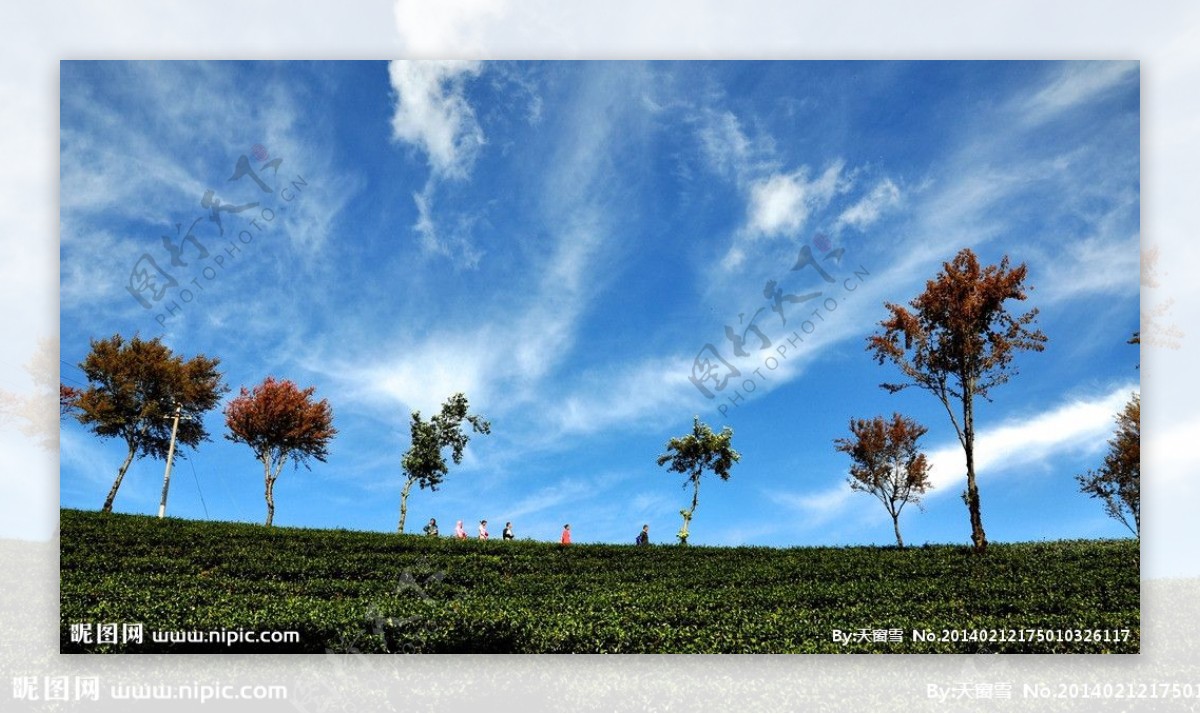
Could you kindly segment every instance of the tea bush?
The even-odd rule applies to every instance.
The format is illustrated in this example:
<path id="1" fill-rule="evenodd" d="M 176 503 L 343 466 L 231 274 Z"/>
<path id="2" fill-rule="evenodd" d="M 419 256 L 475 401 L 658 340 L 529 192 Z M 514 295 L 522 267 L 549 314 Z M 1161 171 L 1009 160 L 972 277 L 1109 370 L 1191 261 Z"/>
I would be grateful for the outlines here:
<path id="1" fill-rule="evenodd" d="M 1139 547 L 1135 540 L 992 544 L 982 557 L 961 546 L 797 548 L 602 545 L 433 539 L 420 536 L 333 530 L 298 529 L 62 510 L 60 647 L 63 652 L 573 652 L 775 653 L 832 652 L 908 653 L 927 652 L 1139 652 Z M 299 643 L 156 642 L 150 632 L 215 631 L 297 631 Z M 142 623 L 144 638 L 96 642 L 99 626 L 108 623 Z M 834 642 L 833 631 L 873 633 L 871 641 Z M 876 630 L 900 630 L 900 642 L 872 641 Z M 90 643 L 72 636 L 72 624 L 94 627 Z M 1070 631 L 1051 640 L 1018 630 Z M 937 637 L 923 642 L 913 634 L 929 630 Z M 1074 631 L 1089 630 L 1082 642 Z"/>

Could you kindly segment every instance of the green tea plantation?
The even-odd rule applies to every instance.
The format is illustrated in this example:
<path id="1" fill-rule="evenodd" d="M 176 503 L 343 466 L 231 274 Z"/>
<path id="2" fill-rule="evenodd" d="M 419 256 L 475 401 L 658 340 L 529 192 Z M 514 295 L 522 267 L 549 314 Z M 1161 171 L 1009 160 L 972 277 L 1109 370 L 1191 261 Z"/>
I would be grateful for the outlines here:
<path id="1" fill-rule="evenodd" d="M 384 533 L 284 528 L 61 510 L 61 650 L 65 652 L 674 653 L 991 653 L 1137 653 L 1140 646 L 1138 541 L 1130 540 L 994 544 L 980 557 L 964 546 L 784 548 L 559 544 L 525 541 L 460 541 Z"/>

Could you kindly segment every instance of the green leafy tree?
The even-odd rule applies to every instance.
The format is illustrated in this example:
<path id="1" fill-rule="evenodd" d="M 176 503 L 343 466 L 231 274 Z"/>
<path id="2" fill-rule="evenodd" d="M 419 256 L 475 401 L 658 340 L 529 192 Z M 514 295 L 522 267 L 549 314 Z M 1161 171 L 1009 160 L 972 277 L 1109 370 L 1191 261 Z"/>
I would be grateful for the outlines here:
<path id="1" fill-rule="evenodd" d="M 695 417 L 693 431 L 685 436 L 671 438 L 666 445 L 667 452 L 656 459 L 659 466 L 669 465 L 668 471 L 685 474 L 684 489 L 690 482 L 693 486 L 693 495 L 690 508 L 679 510 L 684 522 L 677 535 L 681 545 L 686 545 L 689 534 L 690 522 L 697 507 L 700 484 L 704 472 L 711 471 L 724 481 L 729 479 L 731 466 L 740 460 L 740 454 L 731 447 L 733 431 L 725 426 L 719 434 L 715 434 L 709 426 Z"/>
<path id="2" fill-rule="evenodd" d="M 402 470 L 406 480 L 402 490 L 398 531 L 403 534 L 407 513 L 407 500 L 414 483 L 421 489 L 437 490 L 448 473 L 448 465 L 443 452 L 449 447 L 452 462 L 458 465 L 462 461 L 464 450 L 470 439 L 470 432 L 464 429 L 464 422 L 470 425 L 470 431 L 482 434 L 490 434 L 491 423 L 477 415 L 468 414 L 469 405 L 467 397 L 462 393 L 456 393 L 443 404 L 440 412 L 424 421 L 419 411 L 412 411 L 410 424 L 411 448 L 402 456 Z"/>
<path id="3" fill-rule="evenodd" d="M 1116 419 L 1117 429 L 1114 438 L 1108 441 L 1110 448 L 1101 468 L 1076 477 L 1082 492 L 1099 499 L 1104 503 L 1106 513 L 1126 526 L 1135 536 L 1140 538 L 1140 395 L 1135 393 Z"/>
<path id="4" fill-rule="evenodd" d="M 178 424 L 176 443 L 194 448 L 203 440 L 209 439 L 200 416 L 217 405 L 221 396 L 228 391 L 217 368 L 220 360 L 199 355 L 187 360 L 175 354 L 156 337 L 146 342 L 136 335 L 128 341 L 118 334 L 111 338 L 91 341 L 91 351 L 80 365 L 89 385 L 81 390 L 60 389 L 60 412 L 71 415 L 102 439 L 119 438 L 127 445 L 128 451 L 102 508 L 103 512 L 111 512 L 114 500 L 128 468 L 136 456 L 167 458 L 173 417 L 177 405 L 183 417 Z"/>
<path id="5" fill-rule="evenodd" d="M 871 419 L 850 419 L 851 438 L 835 439 L 836 449 L 849 455 L 852 461 L 848 482 L 852 490 L 868 493 L 879 499 L 892 519 L 898 547 L 905 548 L 899 526 L 899 516 L 906 504 L 912 503 L 920 508 L 922 495 L 931 487 L 929 480 L 929 465 L 926 457 L 919 449 L 918 440 L 927 432 L 926 428 L 910 418 L 894 413 L 890 421 L 879 415 Z"/>
<path id="6" fill-rule="evenodd" d="M 874 352 L 877 362 L 892 361 L 909 381 L 880 385 L 892 393 L 914 385 L 932 392 L 946 408 L 966 456 L 967 485 L 964 497 L 969 513 L 974 550 L 982 553 L 988 544 L 982 522 L 974 454 L 976 396 L 990 401 L 990 389 L 1003 384 L 1018 372 L 1012 358 L 1021 350 L 1042 351 L 1047 337 L 1040 331 L 1027 328 L 1036 320 L 1037 308 L 1016 316 L 1008 311 L 1005 302 L 1026 300 L 1026 265 L 1010 268 L 1007 256 L 997 265 L 982 267 L 971 249 L 962 249 L 910 304 L 911 309 L 892 303 L 884 304 L 891 316 L 879 323 L 883 331 L 868 337 L 868 351 Z"/>
<path id="7" fill-rule="evenodd" d="M 263 465 L 267 511 L 265 526 L 272 526 L 275 507 L 274 486 L 286 461 L 291 460 L 295 468 L 302 465 L 309 469 L 308 460 L 314 458 L 324 463 L 328 455 L 328 444 L 338 434 L 332 423 L 332 410 L 327 400 L 314 401 L 315 386 L 300 390 L 292 380 L 278 380 L 269 375 L 262 383 L 251 390 L 242 387 L 238 396 L 229 402 L 225 410 L 226 423 L 229 430 L 226 438 L 233 442 L 248 444 Z"/>

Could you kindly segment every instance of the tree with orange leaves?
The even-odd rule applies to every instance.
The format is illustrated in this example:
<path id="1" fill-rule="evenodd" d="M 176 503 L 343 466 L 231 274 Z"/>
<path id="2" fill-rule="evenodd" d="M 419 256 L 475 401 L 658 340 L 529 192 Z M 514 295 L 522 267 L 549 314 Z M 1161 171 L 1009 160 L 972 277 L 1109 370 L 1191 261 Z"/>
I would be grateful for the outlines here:
<path id="1" fill-rule="evenodd" d="M 278 380 L 269 375 L 263 383 L 249 390 L 242 386 L 239 396 L 230 401 L 225 410 L 226 422 L 230 432 L 227 439 L 249 445 L 263 464 L 267 510 L 266 525 L 272 526 L 275 507 L 273 489 L 284 464 L 290 459 L 295 466 L 304 465 L 307 469 L 310 457 L 324 462 L 328 454 L 328 444 L 337 433 L 332 424 L 332 410 L 327 400 L 314 401 L 315 386 L 300 390 L 291 380 Z"/>
<path id="2" fill-rule="evenodd" d="M 910 418 L 894 413 L 890 421 L 879 415 L 871 419 L 850 419 L 850 430 L 853 437 L 835 439 L 836 449 L 849 455 L 852 461 L 848 482 L 852 490 L 871 494 L 880 500 L 892 519 L 898 547 L 905 548 L 898 521 L 901 512 L 906 504 L 911 503 L 921 508 L 921 498 L 931 485 L 929 481 L 929 465 L 926 457 L 920 450 L 917 443 L 928 429 Z"/>
<path id="3" fill-rule="evenodd" d="M 129 341 L 116 333 L 110 338 L 92 340 L 90 352 L 79 366 L 88 380 L 87 388 L 78 390 L 60 385 L 60 415 L 70 415 L 102 439 L 117 438 L 125 442 L 128 451 L 101 509 L 105 514 L 112 511 L 115 497 L 132 462 L 138 456 L 167 459 L 172 437 L 172 415 L 177 409 L 184 418 L 179 422 L 175 437 L 177 443 L 195 448 L 209 437 L 200 417 L 216 406 L 227 389 L 218 368 L 220 359 L 197 355 L 186 361 L 163 344 L 159 337 L 143 341 L 136 333 Z"/>
<path id="4" fill-rule="evenodd" d="M 977 396 L 990 401 L 989 390 L 1005 383 L 1018 372 L 1012 361 L 1018 350 L 1042 351 L 1047 338 L 1040 330 L 1029 329 L 1038 314 L 1037 308 L 1016 316 L 1005 307 L 1006 300 L 1027 300 L 1025 281 L 1027 269 L 1024 263 L 1010 269 L 1007 255 L 996 265 L 982 267 L 973 251 L 965 248 L 959 252 L 910 304 L 911 309 L 896 304 L 884 303 L 891 316 L 879 323 L 882 331 L 868 337 L 868 351 L 873 352 L 878 362 L 892 361 L 909 381 L 902 383 L 885 383 L 880 386 L 893 393 L 914 385 L 932 392 L 946 408 L 965 453 L 967 485 L 963 497 L 969 511 L 974 551 L 983 553 L 988 543 L 982 523 L 974 454 L 975 421 L 974 400 Z"/>
<path id="5" fill-rule="evenodd" d="M 1140 538 L 1140 395 L 1135 393 L 1117 417 L 1117 430 L 1113 439 L 1109 441 L 1110 449 L 1101 468 L 1076 477 L 1082 492 L 1104 501 L 1106 513 L 1126 526 L 1135 536 Z"/>

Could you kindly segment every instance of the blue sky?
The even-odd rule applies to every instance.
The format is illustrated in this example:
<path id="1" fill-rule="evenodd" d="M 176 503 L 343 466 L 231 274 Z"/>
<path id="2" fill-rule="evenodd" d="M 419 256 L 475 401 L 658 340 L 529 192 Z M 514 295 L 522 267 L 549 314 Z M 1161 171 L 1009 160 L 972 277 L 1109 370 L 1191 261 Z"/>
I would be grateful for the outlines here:
<path id="1" fill-rule="evenodd" d="M 671 542 L 691 493 L 653 460 L 698 415 L 716 428 L 729 424 L 742 457 L 728 482 L 704 482 L 691 543 L 784 545 L 890 543 L 891 521 L 875 499 L 848 491 L 846 457 L 832 449 L 852 418 L 902 411 L 930 427 L 923 443 L 936 468 L 925 512 L 907 509 L 901 523 L 906 542 L 969 542 L 961 451 L 941 404 L 924 391 L 889 395 L 877 386 L 898 376 L 863 350 L 888 301 L 907 302 L 961 247 L 1026 264 L 1048 349 L 1017 359 L 1021 374 L 978 408 L 978 469 L 985 528 L 992 541 L 1121 536 L 1127 532 L 1077 489 L 1073 476 L 1099 464 L 1118 409 L 1138 387 L 1137 350 L 1123 343 L 1139 324 L 1139 72 L 1137 63 L 631 63 L 162 63 L 61 63 L 61 340 L 63 381 L 72 384 L 92 337 L 158 334 L 177 353 L 219 355 L 233 390 L 273 375 L 292 379 L 330 400 L 339 431 L 327 463 L 285 472 L 276 487 L 276 524 L 394 531 L 411 409 L 429 413 L 456 390 L 493 423 L 493 435 L 475 439 L 440 491 L 410 497 L 409 530 L 428 520 L 514 522 L 518 536 L 552 539 L 569 520 L 577 541 L 629 542 L 645 522 L 657 542 Z M 262 522 L 262 469 L 247 447 L 226 441 L 222 416 L 214 410 L 206 421 L 213 439 L 176 464 L 168 512 L 173 516 Z M 124 456 L 122 444 L 101 442 L 75 423 L 63 423 L 61 501 L 67 507 L 98 509 Z M 116 500 L 116 511 L 155 513 L 164 463 L 135 461 Z M 706 344 L 742 373 L 708 399 L 688 378 Z M 126 287 L 143 254 L 177 283 L 138 301 Z M 787 295 L 822 295 L 775 312 L 763 291 L 770 279 Z M 750 331 L 739 359 L 725 329 L 741 333 L 753 318 L 769 346 Z M 228 180 L 243 155 L 263 180 Z M 210 189 L 227 209 L 219 223 L 200 202 Z M 833 283 L 811 268 L 791 270 L 806 247 Z M 173 267 L 164 234 L 187 265 Z"/>

